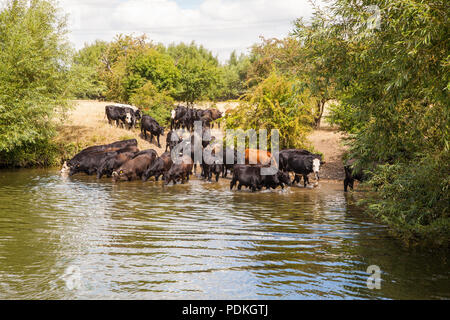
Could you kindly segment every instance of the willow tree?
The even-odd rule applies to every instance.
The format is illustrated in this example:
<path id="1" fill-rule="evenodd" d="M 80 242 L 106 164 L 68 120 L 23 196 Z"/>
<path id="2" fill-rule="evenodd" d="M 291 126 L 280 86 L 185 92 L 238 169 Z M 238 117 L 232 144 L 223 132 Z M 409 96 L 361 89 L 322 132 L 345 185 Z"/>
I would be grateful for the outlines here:
<path id="1" fill-rule="evenodd" d="M 450 146 L 449 141 L 450 70 L 449 55 L 450 26 L 449 22 L 450 8 L 447 1 L 439 0 L 379 0 L 363 1 L 337 0 L 326 10 L 317 12 L 308 36 L 312 43 L 322 43 L 322 50 L 316 50 L 313 57 L 318 61 L 329 61 L 329 74 L 335 81 L 335 88 L 340 104 L 332 110 L 332 121 L 340 125 L 342 130 L 352 134 L 351 154 L 358 159 L 356 166 L 372 163 L 384 164 L 374 171 L 370 183 L 378 189 L 380 197 L 369 206 L 370 210 L 408 238 L 425 238 L 449 245 L 450 238 L 449 199 Z"/>
<path id="2" fill-rule="evenodd" d="M 16 165 L 45 164 L 50 160 L 47 156 L 49 141 L 55 132 L 55 119 L 69 107 L 70 85 L 68 67 L 70 63 L 70 48 L 66 39 L 66 21 L 52 1 L 40 0 L 10 0 L 5 3 L 0 13 L 0 161 L 0 165 Z"/>

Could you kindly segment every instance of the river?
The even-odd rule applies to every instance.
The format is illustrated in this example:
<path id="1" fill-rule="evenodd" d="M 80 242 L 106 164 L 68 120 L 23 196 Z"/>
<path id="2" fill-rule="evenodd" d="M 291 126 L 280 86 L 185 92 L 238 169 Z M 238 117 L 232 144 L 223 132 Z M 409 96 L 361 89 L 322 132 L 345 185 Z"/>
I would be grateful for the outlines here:
<path id="1" fill-rule="evenodd" d="M 365 192 L 344 193 L 342 184 L 323 182 L 314 190 L 295 187 L 254 193 L 246 191 L 230 191 L 227 178 L 212 184 L 194 178 L 189 184 L 164 187 L 161 182 L 115 182 L 82 175 L 69 178 L 60 176 L 57 170 L 45 169 L 0 170 L 0 299 L 446 299 L 450 298 L 448 251 L 432 251 L 407 248 L 390 236 L 386 227 L 367 217 L 355 203 Z M 368 267 L 374 265 L 380 269 L 380 289 L 367 287 Z"/>

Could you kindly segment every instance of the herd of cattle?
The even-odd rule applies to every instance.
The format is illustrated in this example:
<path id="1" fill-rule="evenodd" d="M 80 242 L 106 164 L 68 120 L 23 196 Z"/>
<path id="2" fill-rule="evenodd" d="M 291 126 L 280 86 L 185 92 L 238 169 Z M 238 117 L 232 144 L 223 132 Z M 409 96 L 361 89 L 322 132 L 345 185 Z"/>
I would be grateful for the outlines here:
<path id="1" fill-rule="evenodd" d="M 78 173 L 84 173 L 88 175 L 97 175 L 98 180 L 105 176 L 111 178 L 115 181 L 123 180 L 127 181 L 138 180 L 147 181 L 153 176 L 157 182 L 162 175 L 165 184 L 189 181 L 189 176 L 196 173 L 197 164 L 201 165 L 201 177 L 211 182 L 214 174 L 216 182 L 221 177 L 226 178 L 229 170 L 232 174 L 230 189 L 246 187 L 253 191 L 260 190 L 264 187 L 274 189 L 300 182 L 302 176 L 305 188 L 309 183 L 308 175 L 313 172 L 318 182 L 320 166 L 323 162 L 321 156 L 302 149 L 294 149 L 282 150 L 275 158 L 269 151 L 247 149 L 242 154 L 235 149 L 224 148 L 222 144 L 211 142 L 210 129 L 211 122 L 222 117 L 222 113 L 215 109 L 204 110 L 179 106 L 171 112 L 171 128 L 166 137 L 166 151 L 159 156 L 155 150 L 151 149 L 140 151 L 137 146 L 137 139 L 116 142 L 106 145 L 94 146 L 84 149 L 63 165 L 62 173 L 67 173 L 71 176 Z M 115 121 L 118 127 L 121 123 L 124 127 L 131 128 L 136 127 L 137 121 L 140 120 L 141 132 L 146 140 L 148 131 L 151 136 L 150 142 L 155 137 L 160 148 L 160 135 L 164 135 L 164 128 L 154 119 L 147 115 L 143 115 L 135 106 L 115 104 L 105 107 L 105 114 L 110 124 Z M 353 189 L 354 180 L 363 180 L 365 176 L 352 171 L 351 163 L 346 163 L 345 172 L 344 188 L 346 192 L 349 185 Z M 193 132 L 195 121 L 202 121 L 202 138 L 197 132 Z M 263 169 L 270 167 L 277 168 L 272 174 L 262 173 Z M 187 129 L 188 136 L 178 134 L 176 129 Z M 188 152 L 172 152 L 176 146 L 181 146 L 180 150 L 188 150 Z M 195 155 L 195 148 L 200 148 L 200 156 Z M 295 175 L 294 180 L 290 181 L 290 172 Z"/>
<path id="2" fill-rule="evenodd" d="M 201 176 L 210 182 L 214 175 L 216 182 L 221 177 L 226 178 L 230 170 L 232 174 L 230 189 L 246 187 L 253 191 L 271 188 L 283 187 L 299 181 L 303 175 L 305 188 L 309 183 L 308 174 L 314 173 L 318 181 L 321 161 L 320 156 L 301 149 L 294 149 L 279 151 L 279 167 L 271 174 L 262 174 L 263 168 L 268 168 L 274 164 L 274 157 L 267 151 L 247 149 L 242 153 L 234 149 L 224 148 L 220 144 L 207 143 L 203 140 L 199 142 L 201 153 L 201 160 L 197 160 L 193 149 L 182 153 L 166 151 L 159 156 L 155 150 L 151 149 L 140 151 L 135 138 L 106 145 L 94 146 L 84 149 L 64 164 L 62 171 L 70 175 L 81 173 L 92 175 L 96 174 L 99 180 L 104 176 L 109 177 L 116 181 L 122 180 L 127 181 L 138 180 L 147 181 L 153 176 L 157 182 L 162 175 L 165 184 L 189 181 L 190 175 L 196 173 L 197 161 L 201 168 Z M 187 139 L 181 140 L 180 144 L 190 145 L 196 138 L 195 133 Z M 290 181 L 289 172 L 293 172 L 295 176 L 294 181 Z"/>

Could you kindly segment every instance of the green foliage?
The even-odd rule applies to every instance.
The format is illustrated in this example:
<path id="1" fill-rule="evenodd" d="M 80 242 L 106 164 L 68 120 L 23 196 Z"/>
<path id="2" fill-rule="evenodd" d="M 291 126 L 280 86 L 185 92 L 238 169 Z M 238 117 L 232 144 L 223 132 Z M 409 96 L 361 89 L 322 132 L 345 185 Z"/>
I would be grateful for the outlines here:
<path id="1" fill-rule="evenodd" d="M 247 73 L 251 65 L 250 60 L 247 55 L 241 54 L 239 58 L 236 57 L 236 53 L 233 51 L 230 56 L 228 63 L 222 67 L 222 83 L 218 91 L 218 97 L 225 100 L 236 99 L 245 93 L 247 87 L 246 83 L 247 79 Z"/>
<path id="2" fill-rule="evenodd" d="M 70 73 L 67 67 L 70 63 L 70 55 L 71 51 L 66 40 L 66 22 L 52 2 L 43 0 L 29 1 L 8 1 L 0 14 L 0 164 L 11 166 L 16 165 L 23 166 L 33 164 L 47 164 L 52 156 L 46 156 L 51 146 L 49 141 L 55 132 L 55 119 L 61 116 L 69 107 L 68 99 L 71 89 Z"/>
<path id="3" fill-rule="evenodd" d="M 295 33 L 303 39 L 306 46 L 313 45 L 312 58 L 330 68 L 324 72 L 324 79 L 329 79 L 335 96 L 341 103 L 332 108 L 331 121 L 347 132 L 352 133 L 351 156 L 357 158 L 360 165 L 376 162 L 389 164 L 374 171 L 371 183 L 379 188 L 382 198 L 374 200 L 371 208 L 398 230 L 403 227 L 422 236 L 427 233 L 421 231 L 433 229 L 436 223 L 447 229 L 445 235 L 448 241 L 448 210 L 442 204 L 448 205 L 448 199 L 443 192 L 448 192 L 449 114 L 450 97 L 449 46 L 450 30 L 448 24 L 450 8 L 445 1 L 394 0 L 388 1 L 381 0 L 356 2 L 348 0 L 336 0 L 327 11 L 317 11 L 313 22 L 309 28 L 297 23 Z M 364 9 L 368 4 L 380 7 L 381 21 L 379 28 L 367 28 L 367 22 L 373 12 Z"/>
<path id="4" fill-rule="evenodd" d="M 152 48 L 150 48 L 138 53 L 136 56 L 128 58 L 127 69 L 127 78 L 124 79 L 125 87 L 129 95 L 133 94 L 136 89 L 141 88 L 148 80 L 160 91 L 166 91 L 175 94 L 177 85 L 180 77 L 180 72 L 175 66 L 174 62 L 171 56 L 163 54 Z"/>
<path id="5" fill-rule="evenodd" d="M 401 236 L 408 240 L 431 240 L 440 242 L 439 244 L 448 246 L 450 237 L 449 221 L 450 185 L 450 178 L 448 174 L 450 170 L 450 159 L 448 151 L 435 155 L 426 155 L 412 163 L 397 162 L 391 165 L 380 166 L 376 174 L 370 181 L 370 185 L 377 188 L 379 195 L 378 201 L 370 201 L 369 210 L 375 215 L 396 229 L 401 231 Z"/>
<path id="6" fill-rule="evenodd" d="M 308 105 L 309 99 L 308 95 L 298 89 L 298 84 L 284 76 L 273 73 L 258 85 L 252 88 L 246 93 L 238 107 L 231 111 L 227 117 L 226 122 L 228 129 L 241 129 L 245 130 L 252 129 L 257 130 L 262 129 L 266 129 L 270 137 L 271 130 L 278 129 L 280 134 L 280 148 L 305 148 L 310 146 L 305 145 L 307 134 L 311 131 L 312 116 Z"/>
<path id="7" fill-rule="evenodd" d="M 221 71 L 219 67 L 217 58 L 214 57 L 211 52 L 200 46 L 195 45 L 195 42 L 188 45 L 182 43 L 178 45 L 172 45 L 167 48 L 167 54 L 173 57 L 177 68 L 180 74 L 180 78 L 179 82 L 180 88 L 178 93 L 173 97 L 181 101 L 192 103 L 202 98 L 214 99 L 217 94 L 217 87 L 220 83 L 221 79 Z"/>
<path id="8" fill-rule="evenodd" d="M 74 92 L 75 98 L 86 99 L 99 99 L 103 98 L 104 93 L 106 90 L 106 85 L 100 78 L 99 73 L 99 69 L 101 66 L 101 59 L 107 48 L 107 43 L 103 41 L 97 41 L 90 45 L 86 45 L 74 55 L 71 70 L 71 77 L 75 80 Z"/>
<path id="9" fill-rule="evenodd" d="M 132 104 L 138 106 L 143 112 L 145 114 L 152 116 L 159 124 L 164 126 L 168 124 L 173 106 L 174 102 L 172 98 L 168 95 L 162 92 L 159 92 L 155 86 L 149 80 L 144 86 L 140 88 L 131 96 L 130 101 Z"/>

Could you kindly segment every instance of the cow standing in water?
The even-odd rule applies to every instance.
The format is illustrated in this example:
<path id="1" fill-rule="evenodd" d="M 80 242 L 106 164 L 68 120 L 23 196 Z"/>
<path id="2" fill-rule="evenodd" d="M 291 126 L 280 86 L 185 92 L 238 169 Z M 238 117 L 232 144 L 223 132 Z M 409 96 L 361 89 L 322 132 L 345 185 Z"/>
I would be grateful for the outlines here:
<path id="1" fill-rule="evenodd" d="M 175 160 L 171 167 L 164 177 L 165 185 L 168 185 L 172 180 L 175 185 L 179 179 L 182 185 L 185 181 L 189 181 L 189 176 L 192 170 L 193 166 L 193 162 L 190 156 L 183 156 L 180 158 Z"/>
<path id="2" fill-rule="evenodd" d="M 295 173 L 295 177 L 293 183 L 300 183 L 300 179 L 301 179 L 300 175 L 302 175 L 304 180 L 304 188 L 309 184 L 308 174 L 314 173 L 317 181 L 320 179 L 319 175 L 321 160 L 317 157 L 313 155 L 294 155 L 288 159 L 286 171 L 291 171 Z"/>
<path id="3" fill-rule="evenodd" d="M 362 182 L 368 179 L 368 176 L 364 172 L 362 169 L 354 169 L 353 166 L 356 161 L 357 160 L 353 158 L 346 161 L 344 167 L 345 174 L 344 185 L 344 191 L 346 192 L 348 191 L 348 187 L 349 185 L 352 191 L 354 187 L 354 181 L 357 180 L 360 182 Z"/>

